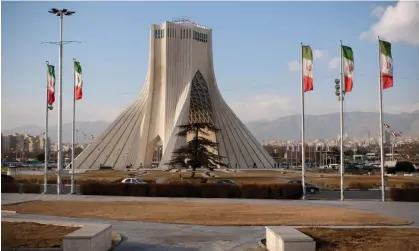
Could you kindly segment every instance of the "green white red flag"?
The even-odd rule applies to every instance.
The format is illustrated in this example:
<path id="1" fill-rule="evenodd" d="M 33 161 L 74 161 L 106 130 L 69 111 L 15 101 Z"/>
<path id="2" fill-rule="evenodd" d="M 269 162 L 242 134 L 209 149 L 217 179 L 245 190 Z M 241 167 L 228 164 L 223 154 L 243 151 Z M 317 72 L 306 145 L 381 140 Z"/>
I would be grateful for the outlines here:
<path id="1" fill-rule="evenodd" d="M 311 47 L 307 45 L 302 45 L 302 64 L 303 70 L 302 68 L 303 80 L 303 91 L 305 92 L 314 90 L 313 89 L 313 55 Z"/>
<path id="2" fill-rule="evenodd" d="M 74 65 L 75 81 L 75 100 L 81 100 L 82 98 L 82 90 L 83 84 L 82 73 L 82 69 L 79 61 L 74 61 Z"/>
<path id="3" fill-rule="evenodd" d="M 48 105 L 52 105 L 55 101 L 55 67 L 52 65 L 47 64 L 47 101 Z"/>
<path id="4" fill-rule="evenodd" d="M 345 93 L 350 92 L 352 91 L 353 85 L 354 62 L 354 58 L 352 48 L 347 46 L 342 45 L 343 64 L 344 82 L 344 91 Z"/>
<path id="5" fill-rule="evenodd" d="M 380 61 L 381 63 L 380 67 L 382 82 L 382 88 L 385 89 L 393 87 L 393 61 L 391 51 L 391 43 L 387 42 L 388 41 L 379 40 L 380 57 Z"/>

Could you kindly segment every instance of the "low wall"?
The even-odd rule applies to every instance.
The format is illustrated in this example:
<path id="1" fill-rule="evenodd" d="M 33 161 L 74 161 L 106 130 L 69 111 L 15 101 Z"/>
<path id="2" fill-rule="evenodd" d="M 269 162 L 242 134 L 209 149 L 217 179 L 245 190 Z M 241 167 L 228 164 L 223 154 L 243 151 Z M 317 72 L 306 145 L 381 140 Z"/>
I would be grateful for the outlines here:
<path id="1" fill-rule="evenodd" d="M 273 226 L 271 227 L 266 227 L 266 247 L 268 251 L 316 251 L 316 242 L 310 237 L 295 229 L 291 227 L 281 226 Z"/>
<path id="2" fill-rule="evenodd" d="M 112 245 L 112 225 L 106 224 L 89 224 L 84 226 L 80 229 L 76 231 L 65 236 L 63 242 L 63 251 L 105 251 L 110 249 Z"/>

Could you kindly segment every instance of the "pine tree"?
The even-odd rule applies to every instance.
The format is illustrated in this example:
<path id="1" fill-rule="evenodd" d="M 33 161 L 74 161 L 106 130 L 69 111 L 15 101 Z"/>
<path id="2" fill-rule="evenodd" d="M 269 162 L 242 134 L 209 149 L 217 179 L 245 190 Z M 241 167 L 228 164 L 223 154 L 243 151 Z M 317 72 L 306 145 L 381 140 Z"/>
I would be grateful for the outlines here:
<path id="1" fill-rule="evenodd" d="M 189 141 L 186 145 L 180 147 L 173 152 L 172 159 L 167 163 L 168 165 L 179 166 L 183 168 L 192 168 L 192 173 L 191 177 L 194 177 L 196 169 L 203 167 L 213 170 L 218 166 L 227 167 L 227 166 L 223 161 L 224 157 L 209 151 L 209 149 L 215 149 L 218 153 L 218 143 L 212 141 L 200 135 L 208 136 L 211 133 L 215 133 L 220 130 L 210 123 L 193 123 L 191 124 L 181 125 L 178 127 L 182 130 L 176 136 L 185 137 L 190 134 L 194 135 L 193 139 Z"/>

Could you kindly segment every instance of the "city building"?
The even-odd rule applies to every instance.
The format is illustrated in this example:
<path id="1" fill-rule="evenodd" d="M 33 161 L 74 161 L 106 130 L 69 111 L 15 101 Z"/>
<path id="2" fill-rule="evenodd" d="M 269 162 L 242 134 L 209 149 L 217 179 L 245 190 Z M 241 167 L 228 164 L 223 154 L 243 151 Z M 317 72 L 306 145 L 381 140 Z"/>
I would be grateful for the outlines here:
<path id="1" fill-rule="evenodd" d="M 15 134 L 6 135 L 2 135 L 2 154 L 7 153 L 38 153 L 44 151 L 45 144 L 45 140 L 43 136 L 34 136 L 26 134 L 24 135 L 15 133 Z"/>
<path id="2" fill-rule="evenodd" d="M 150 37 L 149 66 L 144 86 L 137 100 L 120 114 L 118 118 L 77 157 L 74 164 L 75 168 L 98 168 L 102 165 L 112 166 L 116 169 L 122 169 L 129 165 L 136 167 L 150 167 L 157 143 L 161 142 L 162 148 L 162 155 L 159 168 L 167 168 L 166 164 L 171 158 L 173 150 L 185 144 L 187 139 L 176 136 L 179 125 L 197 122 L 207 122 L 212 123 L 221 130 L 208 136 L 219 144 L 218 151 L 219 155 L 226 157 L 225 162 L 233 167 L 243 168 L 262 167 L 270 168 L 275 164 L 273 159 L 238 118 L 224 100 L 218 88 L 214 71 L 213 62 L 212 30 L 205 26 L 197 24 L 189 20 L 182 19 L 163 23 L 159 25 L 152 25 Z"/>

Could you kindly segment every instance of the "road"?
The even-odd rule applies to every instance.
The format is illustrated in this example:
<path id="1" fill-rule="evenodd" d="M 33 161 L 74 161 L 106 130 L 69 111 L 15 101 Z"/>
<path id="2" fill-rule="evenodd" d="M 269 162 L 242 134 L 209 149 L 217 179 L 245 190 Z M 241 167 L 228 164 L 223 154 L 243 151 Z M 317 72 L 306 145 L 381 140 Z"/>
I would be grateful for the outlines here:
<path id="1" fill-rule="evenodd" d="M 381 200 L 381 191 L 344 191 L 344 198 L 350 200 Z M 340 200 L 340 191 L 320 191 L 319 193 L 313 194 L 307 194 L 306 198 L 310 200 Z"/>

